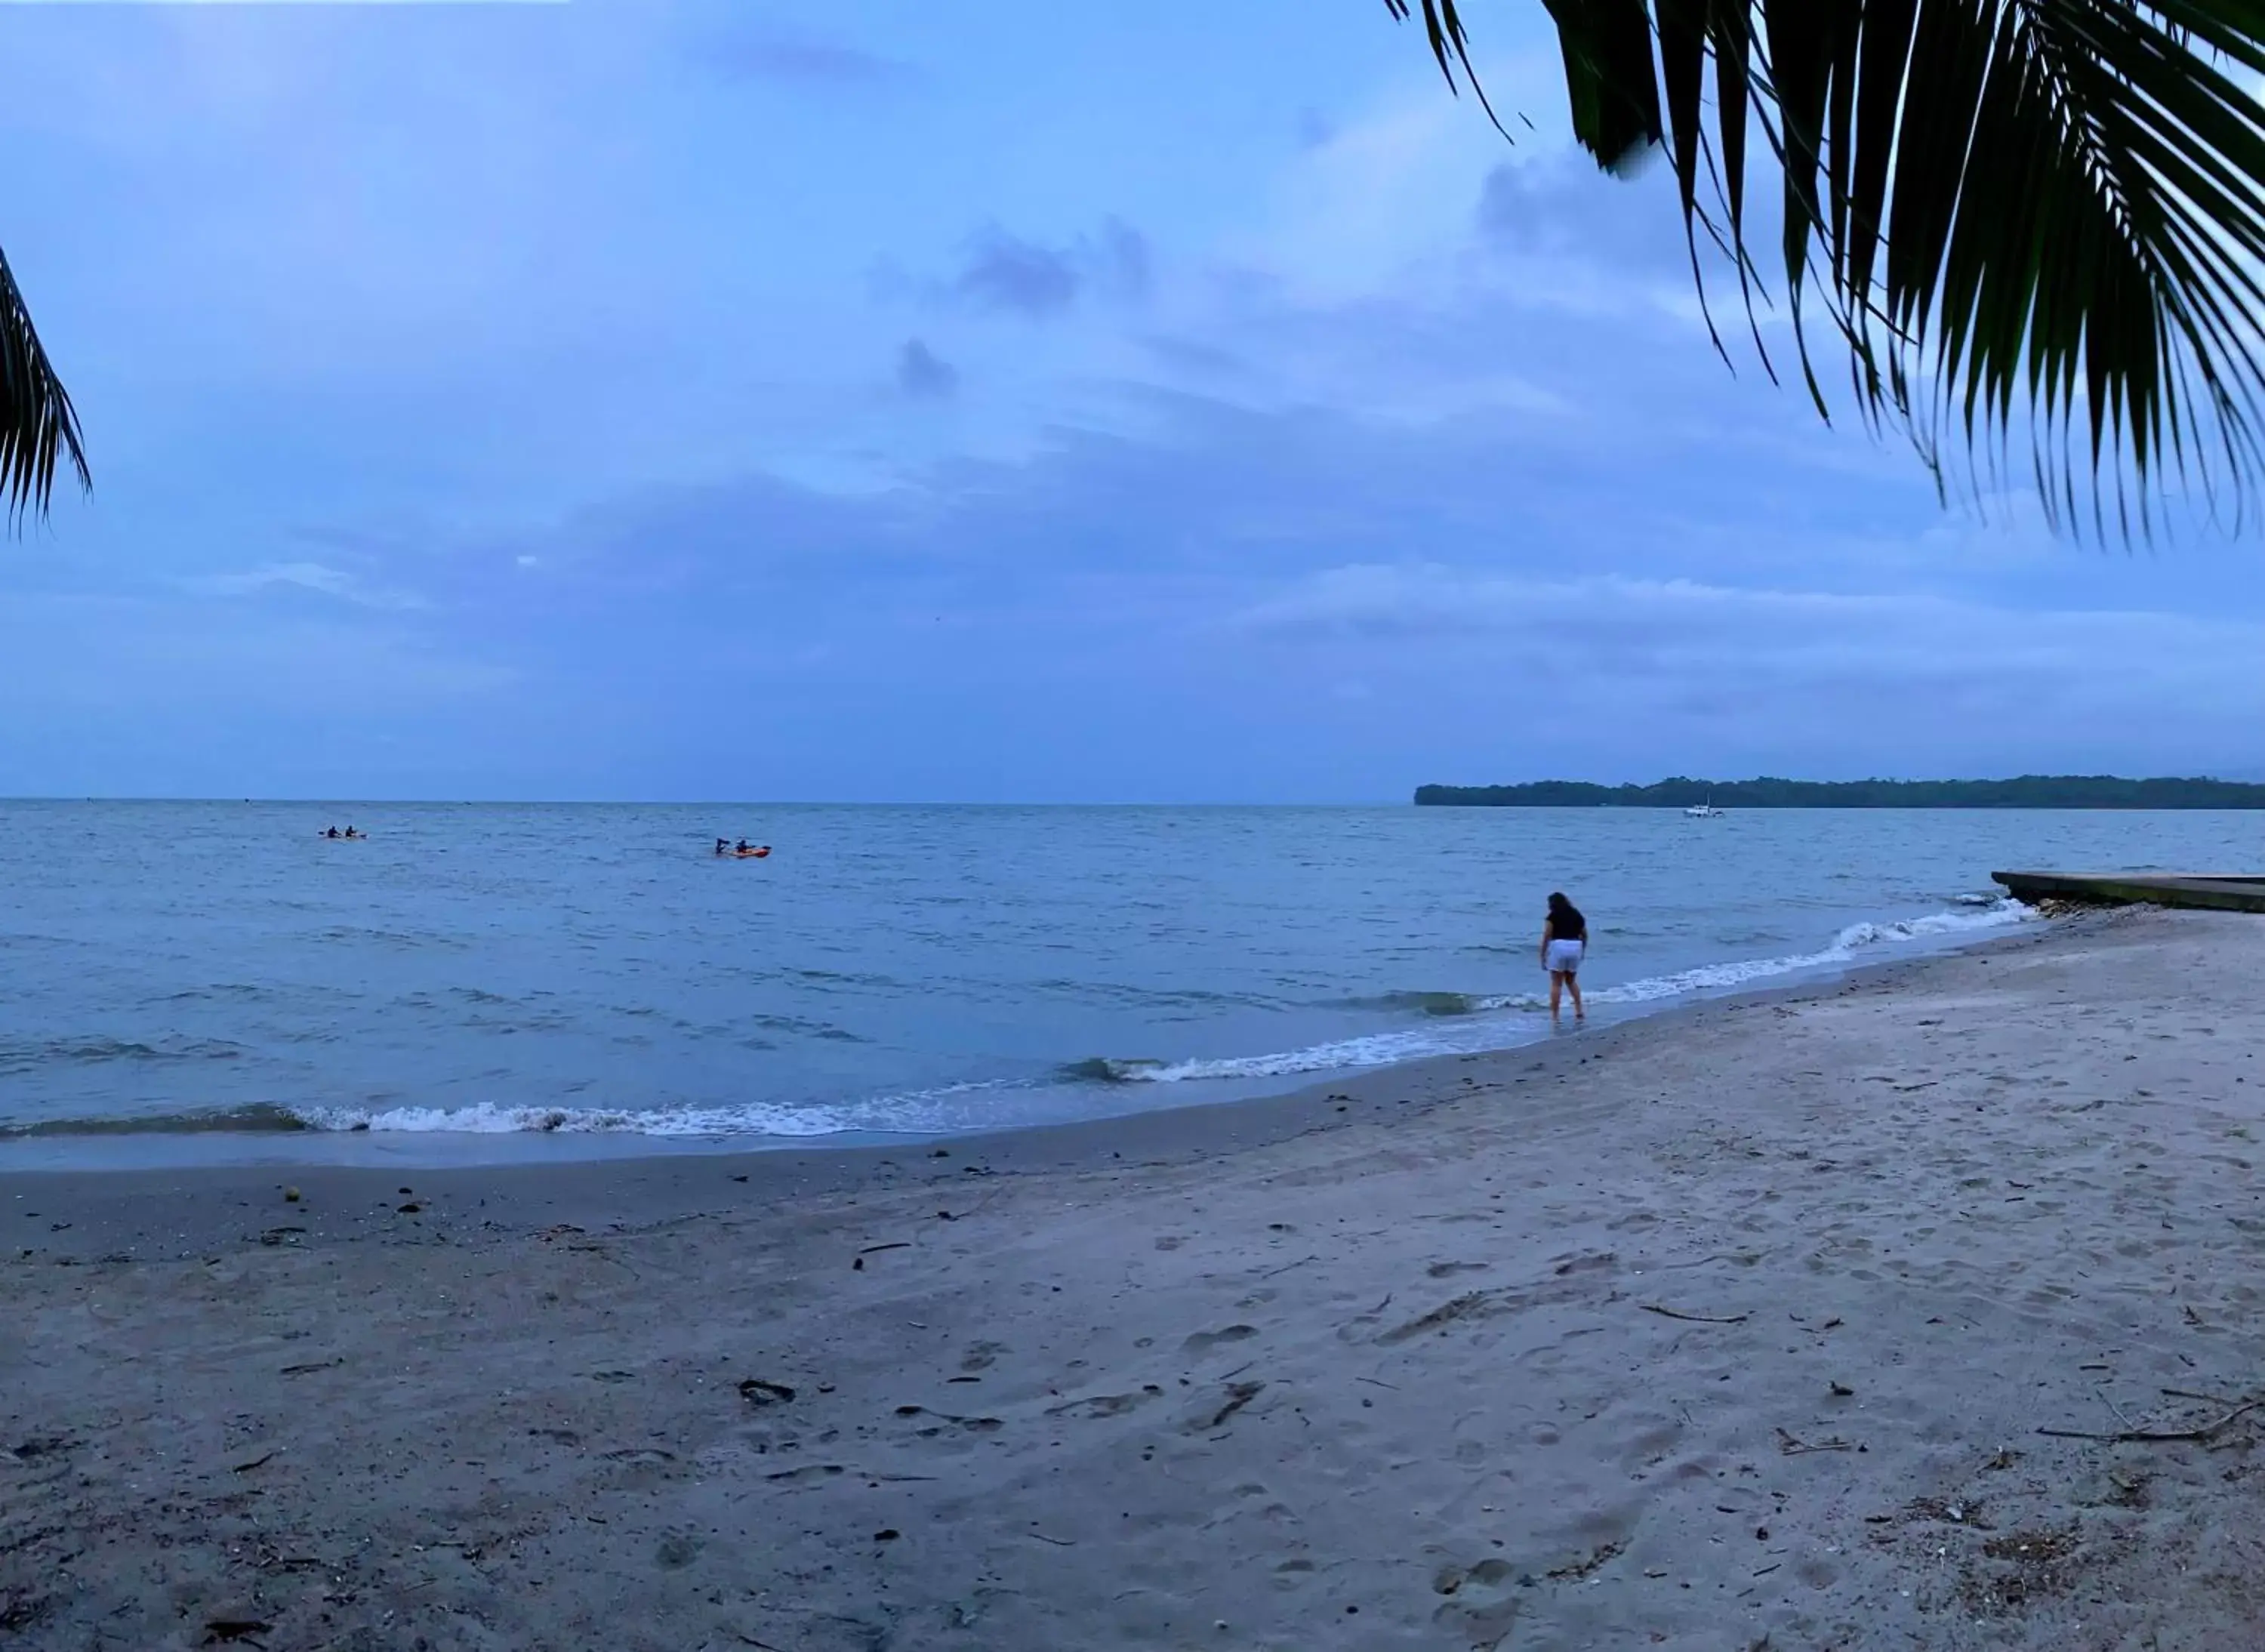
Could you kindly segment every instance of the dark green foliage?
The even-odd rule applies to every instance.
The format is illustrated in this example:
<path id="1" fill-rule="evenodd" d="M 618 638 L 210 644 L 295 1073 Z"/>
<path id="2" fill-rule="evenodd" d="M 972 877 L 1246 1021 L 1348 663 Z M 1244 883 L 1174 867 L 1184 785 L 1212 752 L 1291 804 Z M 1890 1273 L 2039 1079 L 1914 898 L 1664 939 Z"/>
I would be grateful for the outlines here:
<path id="1" fill-rule="evenodd" d="M 1695 255 L 1701 237 L 1730 251 L 1751 309 L 1766 261 L 1776 263 L 1806 383 L 1825 411 L 1801 321 L 1820 307 L 1848 353 L 1854 399 L 1868 418 L 1901 422 L 1933 465 L 1948 432 L 1992 462 L 2017 429 L 2028 436 L 2038 491 L 2057 519 L 2089 498 L 2093 524 L 2134 525 L 2123 479 L 2136 478 L 2138 523 L 2151 520 L 2154 484 L 2172 478 L 2237 504 L 2265 471 L 2259 423 L 2265 375 L 2265 108 L 2253 89 L 2265 65 L 2265 3 L 2240 0 L 1544 0 L 1560 33 L 1575 135 L 1606 169 L 1621 170 L 1657 145 L 1671 156 Z M 1470 76 L 1468 0 L 1384 0 L 1398 18 L 1420 5 L 1431 50 L 1452 84 Z M 1781 193 L 1781 236 L 1774 254 L 1748 243 L 1749 137 L 1758 135 Z"/>
<path id="2" fill-rule="evenodd" d="M 77 422 L 68 395 L 48 361 L 11 270 L 0 255 L 0 489 L 11 519 L 18 519 L 27 506 L 43 513 L 48 504 L 58 460 L 67 456 L 84 487 L 90 484 Z"/>
<path id="3" fill-rule="evenodd" d="M 2265 809 L 2265 785 L 2201 778 L 2126 779 L 2110 776 L 2027 776 L 2006 780 L 1809 782 L 1766 777 L 1740 782 L 1715 782 L 1676 776 L 1646 786 L 1555 781 L 1475 787 L 1426 785 L 1417 789 L 1413 801 L 1419 805 L 1561 807 L 1620 806 L 1681 808 L 1710 800 L 1722 809 L 1794 808 L 2143 809 Z"/>

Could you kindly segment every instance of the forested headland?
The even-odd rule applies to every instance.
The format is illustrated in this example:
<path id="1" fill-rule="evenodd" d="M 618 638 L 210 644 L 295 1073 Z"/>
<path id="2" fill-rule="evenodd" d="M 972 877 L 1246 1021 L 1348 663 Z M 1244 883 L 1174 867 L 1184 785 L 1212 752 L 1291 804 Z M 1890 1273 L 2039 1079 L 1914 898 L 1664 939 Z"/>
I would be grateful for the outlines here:
<path id="1" fill-rule="evenodd" d="M 1413 801 L 1419 805 L 1557 807 L 1599 806 L 1680 808 L 1710 801 L 1722 809 L 1809 808 L 2122 809 L 2138 810 L 2265 809 L 2265 784 L 2203 778 L 2026 775 L 2003 780 L 1970 780 L 1817 782 L 1763 777 L 1737 782 L 1673 776 L 1645 786 L 1550 780 L 1503 785 L 1466 786 L 1428 784 L 1417 789 Z"/>

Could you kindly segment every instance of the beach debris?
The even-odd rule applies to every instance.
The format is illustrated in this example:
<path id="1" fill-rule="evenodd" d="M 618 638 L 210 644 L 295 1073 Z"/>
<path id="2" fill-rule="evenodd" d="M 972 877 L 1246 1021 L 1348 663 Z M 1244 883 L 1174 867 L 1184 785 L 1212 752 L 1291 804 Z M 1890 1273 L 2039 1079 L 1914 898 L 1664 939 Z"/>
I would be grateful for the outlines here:
<path id="1" fill-rule="evenodd" d="M 208 1646 L 225 1643 L 242 1642 L 259 1648 L 262 1643 L 255 1637 L 273 1632 L 273 1626 L 266 1621 L 245 1619 L 218 1618 L 208 1620 L 203 1644 Z"/>
<path id="2" fill-rule="evenodd" d="M 283 1190 L 283 1197 L 287 1203 L 299 1203 L 302 1198 L 301 1190 L 295 1186 L 287 1186 Z"/>
<path id="3" fill-rule="evenodd" d="M 911 1241 L 888 1241 L 862 1248 L 857 1254 L 863 1255 L 911 1247 Z"/>
<path id="4" fill-rule="evenodd" d="M 2128 1429 L 2108 1432 L 2041 1428 L 2036 1431 L 2043 1436 L 2115 1443 L 2143 1443 L 2207 1442 L 2237 1420 L 2265 1406 L 2265 1396 L 2240 1404 L 2214 1422 L 2196 1428 L 2182 1430 Z"/>
<path id="5" fill-rule="evenodd" d="M 414 1215 L 421 1212 L 423 1205 L 417 1202 L 412 1201 L 404 1203 L 397 1207 L 398 1213 Z"/>
<path id="6" fill-rule="evenodd" d="M 2222 1407 L 2230 1407 L 2241 1403 L 2238 1400 L 2217 1394 L 2165 1387 L 2159 1391 L 2167 1397 L 2196 1401 Z"/>
<path id="7" fill-rule="evenodd" d="M 890 1542 L 897 1540 L 900 1536 L 900 1532 L 896 1528 L 882 1528 L 873 1533 L 873 1540 L 877 1542 Z"/>
<path id="8" fill-rule="evenodd" d="M 1422 1315 L 1380 1335 L 1377 1339 L 1381 1343 L 1395 1343 L 1410 1339 L 1435 1329 L 1441 1329 L 1452 1322 L 1489 1310 L 1500 1292 L 1475 1292 L 1460 1295 Z"/>
<path id="9" fill-rule="evenodd" d="M 1056 1546 L 1075 1546 L 1074 1541 L 1070 1539 L 1063 1539 L 1033 1530 L 1028 1534 L 1037 1540 Z"/>
<path id="10" fill-rule="evenodd" d="M 249 1473 L 264 1466 L 276 1456 L 280 1448 L 270 1450 L 259 1456 L 241 1463 L 233 1465 L 231 1472 L 240 1474 Z"/>
<path id="11" fill-rule="evenodd" d="M 1752 1316 L 1745 1313 L 1727 1316 L 1699 1314 L 1684 1312 L 1655 1304 L 1642 1304 L 1642 1310 L 1674 1320 L 1690 1322 L 1717 1324 L 1734 1324 L 1744 1322 Z"/>
<path id="12" fill-rule="evenodd" d="M 2005 1470 L 2013 1466 L 2019 1459 L 2021 1454 L 2011 1449 L 2001 1449 L 1983 1464 L 1984 1469 L 1992 1471 Z"/>
<path id="13" fill-rule="evenodd" d="M 1835 1397 L 1846 1398 L 1853 1396 L 1855 1391 L 1853 1387 L 1837 1380 L 1832 1380 L 1829 1384 L 1829 1392 Z"/>
<path id="14" fill-rule="evenodd" d="M 791 1386 L 761 1379 L 748 1378 L 739 1382 L 738 1389 L 742 1397 L 758 1407 L 793 1401 L 797 1395 L 797 1390 Z"/>
<path id="15" fill-rule="evenodd" d="M 1960 1593 L 1966 1605 L 1981 1615 L 1999 1616 L 2033 1605 L 2039 1597 L 2065 1592 L 2079 1580 L 2077 1572 L 2065 1564 L 2080 1546 L 2078 1528 L 2072 1524 L 2065 1528 L 2017 1531 L 1990 1539 L 1983 1545 L 1983 1556 L 2011 1569 L 1995 1572 L 1971 1570 L 1962 1579 Z"/>
<path id="16" fill-rule="evenodd" d="M 1817 1452 L 1845 1451 L 1852 1449 L 1849 1443 L 1837 1437 L 1820 1442 L 1805 1442 L 1780 1426 L 1774 1430 L 1778 1437 L 1781 1454 L 1795 1455 Z"/>
<path id="17" fill-rule="evenodd" d="M 274 1247 L 288 1242 L 296 1243 L 295 1236 L 303 1234 L 308 1231 L 305 1227 L 297 1226 L 284 1226 L 264 1230 L 259 1236 L 259 1241 L 263 1246 Z"/>
<path id="18" fill-rule="evenodd" d="M 2142 1510 L 2150 1505 L 2149 1490 L 2152 1477 L 2143 1474 L 2128 1478 L 2110 1473 L 2108 1477 L 2116 1490 L 2103 1500 L 2113 1506 Z"/>
<path id="19" fill-rule="evenodd" d="M 1227 1398 L 1212 1415 L 1193 1431 L 1207 1431 L 1217 1429 L 1249 1404 L 1267 1385 L 1260 1381 L 1230 1383 L 1227 1387 Z"/>
<path id="20" fill-rule="evenodd" d="M 341 1366 L 346 1363 L 343 1357 L 335 1357 L 323 1360 L 293 1365 L 280 1368 L 279 1374 L 284 1376 L 295 1376 Z"/>
<path id="21" fill-rule="evenodd" d="M 1622 1542 L 1614 1541 L 1598 1546 L 1587 1556 L 1547 1572 L 1545 1576 L 1553 1581 L 1576 1581 L 1587 1577 L 1622 1553 L 1625 1546 Z"/>

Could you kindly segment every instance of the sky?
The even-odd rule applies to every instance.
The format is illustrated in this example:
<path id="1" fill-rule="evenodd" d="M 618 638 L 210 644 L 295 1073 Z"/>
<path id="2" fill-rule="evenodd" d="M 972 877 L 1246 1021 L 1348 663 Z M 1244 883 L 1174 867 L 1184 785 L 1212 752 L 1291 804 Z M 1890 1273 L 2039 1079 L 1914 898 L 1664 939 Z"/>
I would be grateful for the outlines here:
<path id="1" fill-rule="evenodd" d="M 1547 12 L 1532 0 L 1473 4 L 1475 56 L 1516 143 L 1445 90 L 1420 37 L 1374 0 L 938 4 L 933 0 L 572 0 L 552 4 L 0 4 L 11 88 L 0 116 L 0 238 L 82 415 L 96 485 L 0 549 L 0 795 L 1023 802 L 1395 802 L 1420 783 L 1768 773 L 1827 778 L 2094 772 L 2265 775 L 2265 582 L 2254 536 L 2195 532 L 2135 549 L 2055 537 L 2020 484 L 1947 506 L 1906 443 L 1773 384 L 1735 327 L 1730 366 L 1711 349 L 1664 168 L 1616 180 L 1571 151 Z"/>

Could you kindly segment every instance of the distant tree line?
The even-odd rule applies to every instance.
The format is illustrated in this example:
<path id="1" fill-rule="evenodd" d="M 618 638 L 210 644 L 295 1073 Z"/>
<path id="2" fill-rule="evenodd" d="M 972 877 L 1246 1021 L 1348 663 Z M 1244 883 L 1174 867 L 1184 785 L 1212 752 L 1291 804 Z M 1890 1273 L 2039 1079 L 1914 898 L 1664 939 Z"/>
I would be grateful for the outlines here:
<path id="1" fill-rule="evenodd" d="M 1725 782 L 1676 776 L 1650 784 L 1607 786 L 1586 782 L 1546 781 L 1494 786 L 1422 785 L 1413 799 L 1417 805 L 1559 807 L 1681 807 L 1708 801 L 1723 809 L 1814 808 L 2104 809 L 2153 810 L 2265 809 L 2265 785 L 2204 778 L 2026 775 L 2006 780 L 1808 782 L 1771 777 Z"/>

